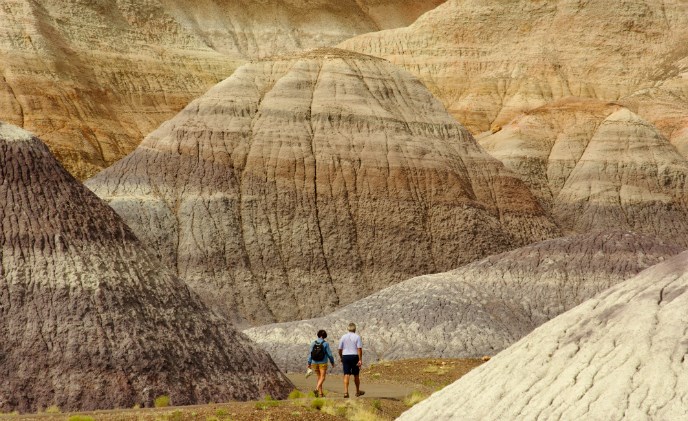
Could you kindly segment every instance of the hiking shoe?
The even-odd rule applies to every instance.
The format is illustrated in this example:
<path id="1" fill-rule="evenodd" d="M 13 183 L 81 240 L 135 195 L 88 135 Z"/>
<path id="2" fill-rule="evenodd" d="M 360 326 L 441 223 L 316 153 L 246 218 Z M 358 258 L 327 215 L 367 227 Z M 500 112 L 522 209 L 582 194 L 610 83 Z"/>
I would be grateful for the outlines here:
<path id="1" fill-rule="evenodd" d="M 345 393 L 344 396 L 344 398 L 349 398 L 349 394 L 347 393 Z"/>
<path id="2" fill-rule="evenodd" d="M 356 393 L 356 397 L 358 397 L 363 395 L 366 393 L 363 391 L 359 391 Z"/>

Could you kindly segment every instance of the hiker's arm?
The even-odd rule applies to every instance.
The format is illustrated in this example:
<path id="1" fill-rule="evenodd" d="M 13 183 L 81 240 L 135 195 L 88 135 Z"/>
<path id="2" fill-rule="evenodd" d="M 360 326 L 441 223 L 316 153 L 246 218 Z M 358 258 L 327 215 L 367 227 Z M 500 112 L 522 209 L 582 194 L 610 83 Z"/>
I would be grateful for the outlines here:
<path id="1" fill-rule="evenodd" d="M 360 367 L 361 365 L 362 367 L 362 348 L 357 348 L 359 360 L 357 365 Z"/>
<path id="2" fill-rule="evenodd" d="M 312 362 L 312 358 L 311 354 L 313 349 L 314 344 L 313 342 L 310 346 L 309 352 L 308 355 L 308 362 L 307 364 L 310 369 Z"/>

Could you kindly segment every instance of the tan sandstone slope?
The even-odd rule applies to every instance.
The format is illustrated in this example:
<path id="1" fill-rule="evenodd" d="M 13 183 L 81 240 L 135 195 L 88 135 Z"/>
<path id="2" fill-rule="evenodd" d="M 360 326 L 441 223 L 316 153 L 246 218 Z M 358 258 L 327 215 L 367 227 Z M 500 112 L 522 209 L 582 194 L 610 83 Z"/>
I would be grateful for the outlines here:
<path id="1" fill-rule="evenodd" d="M 615 286 L 545 324 L 488 362 L 403 414 L 399 419 L 404 421 L 429 419 L 466 421 L 507 420 L 688 420 L 688 251 L 675 257 Z"/>
<path id="2" fill-rule="evenodd" d="M 260 61 L 242 67 L 147 137 L 136 151 L 86 183 L 101 197 L 110 203 L 140 238 L 206 298 L 251 324 L 307 318 L 340 307 L 411 276 L 448 270 L 479 258 L 557 235 L 558 231 L 522 181 L 479 147 L 471 135 L 457 123 L 415 77 L 384 60 L 335 49 L 324 49 Z"/>
<path id="3" fill-rule="evenodd" d="M 526 112 L 494 134 L 481 138 L 479 144 L 522 178 L 566 232 L 577 232 L 614 227 L 652 234 L 684 247 L 688 247 L 688 161 L 659 133 L 658 129 L 621 105 L 593 100 L 576 100 L 570 99 L 557 102 Z"/>
<path id="4" fill-rule="evenodd" d="M 0 412 L 32 412 L 55 405 L 64 410 L 90 410 L 100 408 L 130 408 L 136 403 L 150 406 L 156 396 L 167 394 L 175 404 L 207 403 L 236 399 L 258 399 L 267 394 L 284 398 L 293 387 L 268 356 L 222 318 L 211 312 L 187 286 L 146 251 L 117 214 L 65 171 L 40 141 L 20 128 L 0 122 L 0 287 Z"/>
<path id="5" fill-rule="evenodd" d="M 261 326 L 246 330 L 246 334 L 268 352 L 282 370 L 303 371 L 308 345 L 319 329 L 326 329 L 334 345 L 339 335 L 345 332 L 349 322 L 355 321 L 363 338 L 366 364 L 381 360 L 412 358 L 457 358 L 493 355 L 507 347 L 543 323 L 613 285 L 680 252 L 681 248 L 663 243 L 652 237 L 624 232 L 598 232 L 580 236 L 552 239 L 490 257 L 449 272 L 418 277 L 396 284 L 323 317 L 308 320 Z"/>
<path id="6" fill-rule="evenodd" d="M 614 0 L 585 1 L 571 0 L 493 0 L 481 1 L 451 0 L 422 16 L 410 27 L 363 35 L 344 42 L 341 47 L 386 58 L 403 66 L 417 76 L 440 98 L 451 113 L 472 132 L 483 132 L 507 123 L 519 113 L 555 100 L 571 96 L 593 98 L 608 101 L 624 99 L 633 110 L 657 125 L 665 136 L 676 142 L 686 143 L 688 88 L 688 3 L 683 0 L 629 0 L 621 2 Z"/>
<path id="7" fill-rule="evenodd" d="M 41 136 L 69 171 L 83 179 L 119 159 L 135 148 L 144 136 L 214 84 L 229 76 L 240 63 L 252 57 L 308 47 L 331 45 L 357 34 L 411 23 L 419 14 L 439 4 L 442 0 L 362 0 L 328 1 L 284 0 L 265 2 L 242 0 L 154 0 L 133 2 L 128 0 L 7 0 L 0 6 L 0 119 L 19 125 Z"/>

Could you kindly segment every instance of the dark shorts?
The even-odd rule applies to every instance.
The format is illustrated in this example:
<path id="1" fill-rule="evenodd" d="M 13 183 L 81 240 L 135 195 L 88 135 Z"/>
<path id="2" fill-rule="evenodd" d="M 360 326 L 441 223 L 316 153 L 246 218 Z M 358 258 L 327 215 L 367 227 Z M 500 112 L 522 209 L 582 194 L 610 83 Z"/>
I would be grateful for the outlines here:
<path id="1" fill-rule="evenodd" d="M 359 359 L 358 355 L 343 355 L 342 357 L 343 373 L 346 375 L 359 375 L 359 371 L 358 363 Z"/>

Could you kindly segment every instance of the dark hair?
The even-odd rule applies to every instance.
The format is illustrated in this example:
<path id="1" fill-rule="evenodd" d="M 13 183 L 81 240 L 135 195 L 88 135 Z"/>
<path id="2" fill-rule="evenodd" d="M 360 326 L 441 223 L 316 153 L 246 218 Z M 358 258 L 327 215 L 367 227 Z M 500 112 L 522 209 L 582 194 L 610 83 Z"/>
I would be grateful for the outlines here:
<path id="1" fill-rule="evenodd" d="M 319 338 L 323 338 L 323 339 L 327 338 L 327 333 L 326 331 L 321 329 L 317 333 L 317 337 Z"/>

